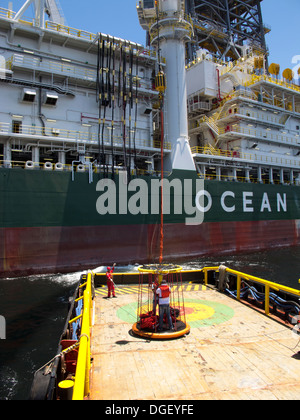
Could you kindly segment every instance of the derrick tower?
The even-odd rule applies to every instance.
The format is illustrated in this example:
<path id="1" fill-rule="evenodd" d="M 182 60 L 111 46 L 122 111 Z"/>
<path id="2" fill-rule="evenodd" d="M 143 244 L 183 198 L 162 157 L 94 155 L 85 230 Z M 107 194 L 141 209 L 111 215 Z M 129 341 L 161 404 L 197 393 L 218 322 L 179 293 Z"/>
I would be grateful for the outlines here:
<path id="1" fill-rule="evenodd" d="M 266 55 L 267 53 L 267 48 L 264 35 L 270 31 L 263 23 L 261 8 L 261 0 L 186 0 L 186 13 L 192 16 L 194 24 L 194 43 L 190 43 L 188 47 L 188 61 L 192 61 L 195 57 L 197 48 L 205 49 L 211 52 L 217 58 L 225 60 L 236 60 L 244 55 L 244 50 L 250 47 L 254 51 Z"/>

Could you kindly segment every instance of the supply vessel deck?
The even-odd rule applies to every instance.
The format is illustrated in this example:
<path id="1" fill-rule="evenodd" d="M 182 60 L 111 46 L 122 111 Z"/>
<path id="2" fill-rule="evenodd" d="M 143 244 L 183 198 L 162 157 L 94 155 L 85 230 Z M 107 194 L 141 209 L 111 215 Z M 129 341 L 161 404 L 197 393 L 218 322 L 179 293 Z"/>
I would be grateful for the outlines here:
<path id="1" fill-rule="evenodd" d="M 186 316 L 191 329 L 189 334 L 177 339 L 152 340 L 150 336 L 145 339 L 132 333 L 132 325 L 137 321 L 137 302 L 140 291 L 139 284 L 133 284 L 133 278 L 138 279 L 137 274 L 128 274 L 129 281 L 126 286 L 126 272 L 115 277 L 117 299 L 107 299 L 107 290 L 103 283 L 103 276 L 88 271 L 80 281 L 59 347 L 57 357 L 36 373 L 31 394 L 31 399 L 43 399 L 104 400 L 104 408 L 110 410 L 122 410 L 123 406 L 149 410 L 151 403 L 157 410 L 160 402 L 167 406 L 176 400 L 190 401 L 190 409 L 196 411 L 198 400 L 245 400 L 249 399 L 276 400 L 300 399 L 299 380 L 299 302 L 300 291 L 293 289 L 226 268 L 227 280 L 220 284 L 219 267 L 206 267 L 201 270 L 182 272 L 183 282 L 179 286 L 184 295 Z M 148 284 L 143 292 L 147 295 Z"/>

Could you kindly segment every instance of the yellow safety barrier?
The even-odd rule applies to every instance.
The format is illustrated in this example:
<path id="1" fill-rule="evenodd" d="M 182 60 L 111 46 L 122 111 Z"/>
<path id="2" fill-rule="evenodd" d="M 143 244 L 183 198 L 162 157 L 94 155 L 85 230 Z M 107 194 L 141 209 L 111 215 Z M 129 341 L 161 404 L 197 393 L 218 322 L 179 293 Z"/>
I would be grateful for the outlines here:
<path id="1" fill-rule="evenodd" d="M 239 301 L 242 299 L 240 298 L 241 292 L 242 280 L 255 282 L 265 287 L 265 314 L 268 315 L 270 314 L 270 289 L 274 290 L 278 292 L 279 291 L 290 294 L 295 296 L 300 297 L 300 291 L 283 285 L 272 282 L 250 275 L 228 268 L 226 268 L 226 272 L 235 275 L 237 278 L 237 300 Z M 220 267 L 206 267 L 202 269 L 204 276 L 204 282 L 207 287 L 208 284 L 208 272 L 213 271 L 218 272 Z"/>
<path id="2" fill-rule="evenodd" d="M 87 277 L 87 281 L 84 285 L 85 289 L 83 293 L 83 310 L 81 315 L 82 319 L 80 342 L 77 363 L 74 386 L 73 396 L 73 400 L 82 400 L 90 394 L 90 380 L 91 358 L 91 335 L 90 330 L 92 323 L 92 312 L 93 304 L 92 283 L 93 277 L 92 273 L 88 273 Z"/>

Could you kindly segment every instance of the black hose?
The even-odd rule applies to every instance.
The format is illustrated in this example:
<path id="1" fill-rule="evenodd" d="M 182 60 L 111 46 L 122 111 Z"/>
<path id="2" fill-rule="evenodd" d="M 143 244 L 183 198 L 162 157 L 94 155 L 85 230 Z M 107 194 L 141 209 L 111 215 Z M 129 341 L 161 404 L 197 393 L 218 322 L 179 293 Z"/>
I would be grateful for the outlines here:
<path id="1" fill-rule="evenodd" d="M 115 98 L 115 51 L 116 47 L 113 38 L 113 49 L 112 54 L 113 66 L 113 70 L 112 89 L 112 117 L 111 136 L 111 154 L 112 158 L 111 162 L 112 166 L 112 179 L 114 179 L 114 168 L 115 164 L 114 149 L 114 118 Z"/>
<path id="2" fill-rule="evenodd" d="M 136 139 L 137 121 L 138 101 L 138 63 L 139 65 L 138 58 L 138 49 L 136 49 L 136 76 L 135 97 L 136 95 L 135 102 L 135 114 L 134 133 L 133 141 L 134 153 L 134 163 L 135 171 L 137 168 L 137 162 L 136 143 Z"/>
<path id="3" fill-rule="evenodd" d="M 130 181 L 131 173 L 131 169 L 130 171 L 131 165 L 131 138 L 132 118 L 133 98 L 133 51 L 131 47 L 130 47 L 129 68 L 129 130 L 128 137 L 129 141 L 128 152 L 128 158 L 129 162 L 128 169 L 128 178 Z"/>
<path id="4" fill-rule="evenodd" d="M 123 148 L 124 166 L 127 171 L 127 163 L 126 142 L 126 116 L 127 96 L 127 91 L 126 86 L 127 82 L 126 61 L 126 43 L 125 45 L 125 51 L 123 54 L 123 72 L 122 77 L 123 75 L 122 82 L 123 82 L 122 87 L 122 97 L 123 117 Z"/>
<path id="5" fill-rule="evenodd" d="M 96 99 L 98 103 L 98 161 L 100 168 L 100 173 L 101 171 L 101 120 L 102 98 L 102 84 L 103 78 L 102 71 L 103 73 L 102 64 L 102 51 L 101 47 L 102 43 L 102 37 L 100 34 L 100 38 L 98 40 L 98 47 L 97 68 L 97 78 L 96 95 Z"/>
<path id="6" fill-rule="evenodd" d="M 106 100 L 105 93 L 104 74 L 104 69 L 105 49 L 105 40 L 102 40 L 102 68 L 101 87 L 102 105 L 104 105 L 104 114 L 103 118 L 101 122 L 102 126 L 101 135 L 101 164 L 104 168 L 105 160 L 104 139 L 104 128 L 106 112 L 105 101 Z"/>

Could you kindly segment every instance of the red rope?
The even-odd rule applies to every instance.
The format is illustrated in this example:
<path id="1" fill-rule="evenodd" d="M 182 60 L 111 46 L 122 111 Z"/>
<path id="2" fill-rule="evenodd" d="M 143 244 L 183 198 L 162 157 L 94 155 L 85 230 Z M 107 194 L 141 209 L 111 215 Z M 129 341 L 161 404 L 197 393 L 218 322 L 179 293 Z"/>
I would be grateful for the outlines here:
<path id="1" fill-rule="evenodd" d="M 139 273 L 139 282 L 138 299 L 138 303 L 137 318 L 137 322 L 139 322 L 141 313 L 140 311 L 141 305 L 141 296 L 143 284 L 143 274 L 141 273 Z"/>
<path id="2" fill-rule="evenodd" d="M 186 317 L 185 308 L 184 297 L 183 288 L 182 273 L 180 272 L 181 273 L 177 274 L 179 276 L 180 280 L 181 288 L 182 300 L 182 304 L 183 316 L 184 322 L 186 325 Z M 181 314 L 181 310 L 180 308 L 180 312 Z"/>
<path id="3" fill-rule="evenodd" d="M 164 166 L 163 160 L 164 140 L 164 124 L 163 109 L 161 106 L 161 113 L 160 111 L 161 119 L 161 182 L 161 213 L 160 234 L 160 255 L 159 262 L 160 264 L 163 262 L 163 258 L 164 238 L 164 225 L 163 204 L 163 194 Z"/>

